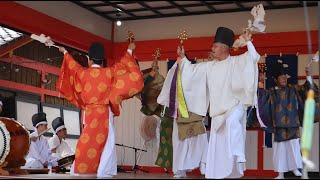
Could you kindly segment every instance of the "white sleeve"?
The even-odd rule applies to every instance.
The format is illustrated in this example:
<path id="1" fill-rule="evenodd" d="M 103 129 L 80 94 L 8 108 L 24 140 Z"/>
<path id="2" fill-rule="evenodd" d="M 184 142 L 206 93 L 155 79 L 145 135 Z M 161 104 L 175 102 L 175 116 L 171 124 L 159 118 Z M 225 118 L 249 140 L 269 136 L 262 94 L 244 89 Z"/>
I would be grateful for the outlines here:
<path id="1" fill-rule="evenodd" d="M 191 112 L 204 116 L 207 114 L 208 107 L 209 101 L 207 95 L 207 78 L 208 64 L 212 63 L 210 62 L 205 62 L 196 64 L 192 64 L 187 58 L 182 58 L 179 65 L 181 72 L 181 77 L 183 92 L 187 106 L 188 110 Z"/>
<path id="2" fill-rule="evenodd" d="M 45 160 L 40 153 L 37 148 L 37 145 L 33 142 L 31 142 L 28 154 L 29 154 L 29 156 L 41 162 L 41 164 L 44 164 Z"/>
<path id="3" fill-rule="evenodd" d="M 52 137 L 48 140 L 49 149 L 51 150 L 58 147 L 60 144 L 58 137 L 57 139 L 56 136 L 54 136 Z"/>
<path id="4" fill-rule="evenodd" d="M 313 84 L 313 81 L 311 76 L 307 76 L 306 80 L 309 81 L 310 84 Z"/>
<path id="5" fill-rule="evenodd" d="M 249 53 L 253 58 L 254 59 L 257 61 L 260 59 L 260 56 L 257 52 L 254 46 L 251 41 L 248 41 L 247 44 L 248 51 Z"/>
<path id="6" fill-rule="evenodd" d="M 74 155 L 76 153 L 74 151 L 67 142 L 68 141 L 64 141 L 64 145 L 65 143 L 63 151 L 66 156 Z"/>
<path id="7" fill-rule="evenodd" d="M 73 149 L 69 146 L 69 143 L 68 146 L 67 150 L 68 149 L 67 151 L 68 155 L 74 155 L 75 153 Z"/>
<path id="8" fill-rule="evenodd" d="M 182 72 L 187 72 L 192 78 L 194 75 L 199 76 L 206 76 L 206 64 L 207 62 L 198 63 L 196 64 L 192 64 L 190 60 L 189 60 L 185 57 L 180 60 L 180 64 L 179 66 Z"/>
<path id="9" fill-rule="evenodd" d="M 127 49 L 127 52 L 131 54 L 132 55 L 133 50 L 129 49 Z"/>

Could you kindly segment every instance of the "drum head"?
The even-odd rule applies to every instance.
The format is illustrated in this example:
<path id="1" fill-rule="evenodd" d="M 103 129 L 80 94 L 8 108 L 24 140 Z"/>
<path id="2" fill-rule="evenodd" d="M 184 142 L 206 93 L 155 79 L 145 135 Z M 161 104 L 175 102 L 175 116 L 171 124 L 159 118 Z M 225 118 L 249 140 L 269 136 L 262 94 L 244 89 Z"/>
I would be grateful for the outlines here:
<path id="1" fill-rule="evenodd" d="M 66 157 L 65 157 L 58 160 L 58 165 L 60 168 L 64 168 L 68 167 L 72 165 L 74 160 L 75 160 L 75 155 L 71 155 Z"/>
<path id="2" fill-rule="evenodd" d="M 6 158 L 10 151 L 10 134 L 9 132 L 6 128 L 5 124 L 1 121 L 0 122 L 0 165 L 4 162 Z"/>

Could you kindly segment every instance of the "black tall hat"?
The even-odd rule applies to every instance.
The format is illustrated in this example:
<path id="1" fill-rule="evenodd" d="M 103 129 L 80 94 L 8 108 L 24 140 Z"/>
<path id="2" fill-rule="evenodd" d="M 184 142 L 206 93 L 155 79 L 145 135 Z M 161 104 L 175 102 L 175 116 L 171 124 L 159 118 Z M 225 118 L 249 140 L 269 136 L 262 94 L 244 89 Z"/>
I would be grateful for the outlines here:
<path id="1" fill-rule="evenodd" d="M 32 122 L 34 127 L 36 127 L 41 124 L 49 124 L 47 123 L 46 114 L 42 112 L 35 114 L 32 116 Z"/>
<path id="2" fill-rule="evenodd" d="M 282 75 L 287 75 L 287 73 L 284 66 L 283 67 L 283 63 L 278 62 L 276 63 L 272 66 L 272 76 L 273 78 L 277 78 Z"/>
<path id="3" fill-rule="evenodd" d="M 55 118 L 52 122 L 52 126 L 55 132 L 57 132 L 62 129 L 65 128 L 64 120 L 60 117 Z"/>
<path id="4" fill-rule="evenodd" d="M 101 43 L 95 42 L 93 43 L 92 43 L 89 49 L 89 56 L 90 60 L 101 61 L 105 60 L 104 59 L 104 47 Z"/>
<path id="5" fill-rule="evenodd" d="M 233 31 L 231 29 L 223 27 L 219 27 L 216 32 L 215 38 L 214 39 L 214 43 L 221 43 L 226 45 L 230 48 L 232 48 L 234 41 L 235 36 Z"/>

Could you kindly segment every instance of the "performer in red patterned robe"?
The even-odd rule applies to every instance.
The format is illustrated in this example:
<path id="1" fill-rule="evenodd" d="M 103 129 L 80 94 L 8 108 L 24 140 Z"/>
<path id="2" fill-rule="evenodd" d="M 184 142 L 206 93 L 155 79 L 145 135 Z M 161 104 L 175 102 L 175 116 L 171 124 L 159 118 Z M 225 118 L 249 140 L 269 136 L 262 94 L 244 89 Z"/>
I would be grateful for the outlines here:
<path id="1" fill-rule="evenodd" d="M 76 148 L 75 162 L 71 171 L 72 174 L 97 174 L 98 177 L 111 177 L 117 174 L 117 157 L 115 147 L 115 136 L 113 120 L 113 116 L 119 116 L 120 112 L 119 110 L 122 101 L 133 96 L 144 88 L 142 74 L 132 55 L 132 51 L 135 47 L 134 43 L 130 44 L 127 51 L 120 61 L 111 67 L 103 68 L 101 66 L 104 60 L 104 48 L 102 44 L 98 43 L 94 43 L 90 46 L 89 53 L 89 68 L 85 68 L 78 64 L 70 54 L 62 46 L 59 50 L 64 53 L 64 58 L 57 86 L 58 91 L 63 94 L 65 98 L 80 108 L 85 111 L 85 125 L 78 142 Z"/>

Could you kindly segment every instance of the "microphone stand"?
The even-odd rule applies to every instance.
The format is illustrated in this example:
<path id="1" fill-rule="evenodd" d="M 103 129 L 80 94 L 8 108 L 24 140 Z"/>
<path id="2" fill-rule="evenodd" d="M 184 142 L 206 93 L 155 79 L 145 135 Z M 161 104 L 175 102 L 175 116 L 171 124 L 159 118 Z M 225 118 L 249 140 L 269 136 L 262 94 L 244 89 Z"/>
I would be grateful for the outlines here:
<path id="1" fill-rule="evenodd" d="M 117 146 L 125 147 L 127 148 L 134 149 L 135 153 L 135 163 L 133 167 L 129 171 L 133 171 L 135 174 L 137 169 L 138 170 L 148 173 L 148 171 L 141 169 L 137 164 L 137 157 L 136 157 L 138 149 L 140 151 L 148 152 L 145 150 L 133 147 L 127 146 L 122 144 L 118 144 L 116 143 Z M 120 168 L 117 168 L 121 171 L 119 172 L 128 172 L 128 169 L 127 171 L 126 171 Z"/>

